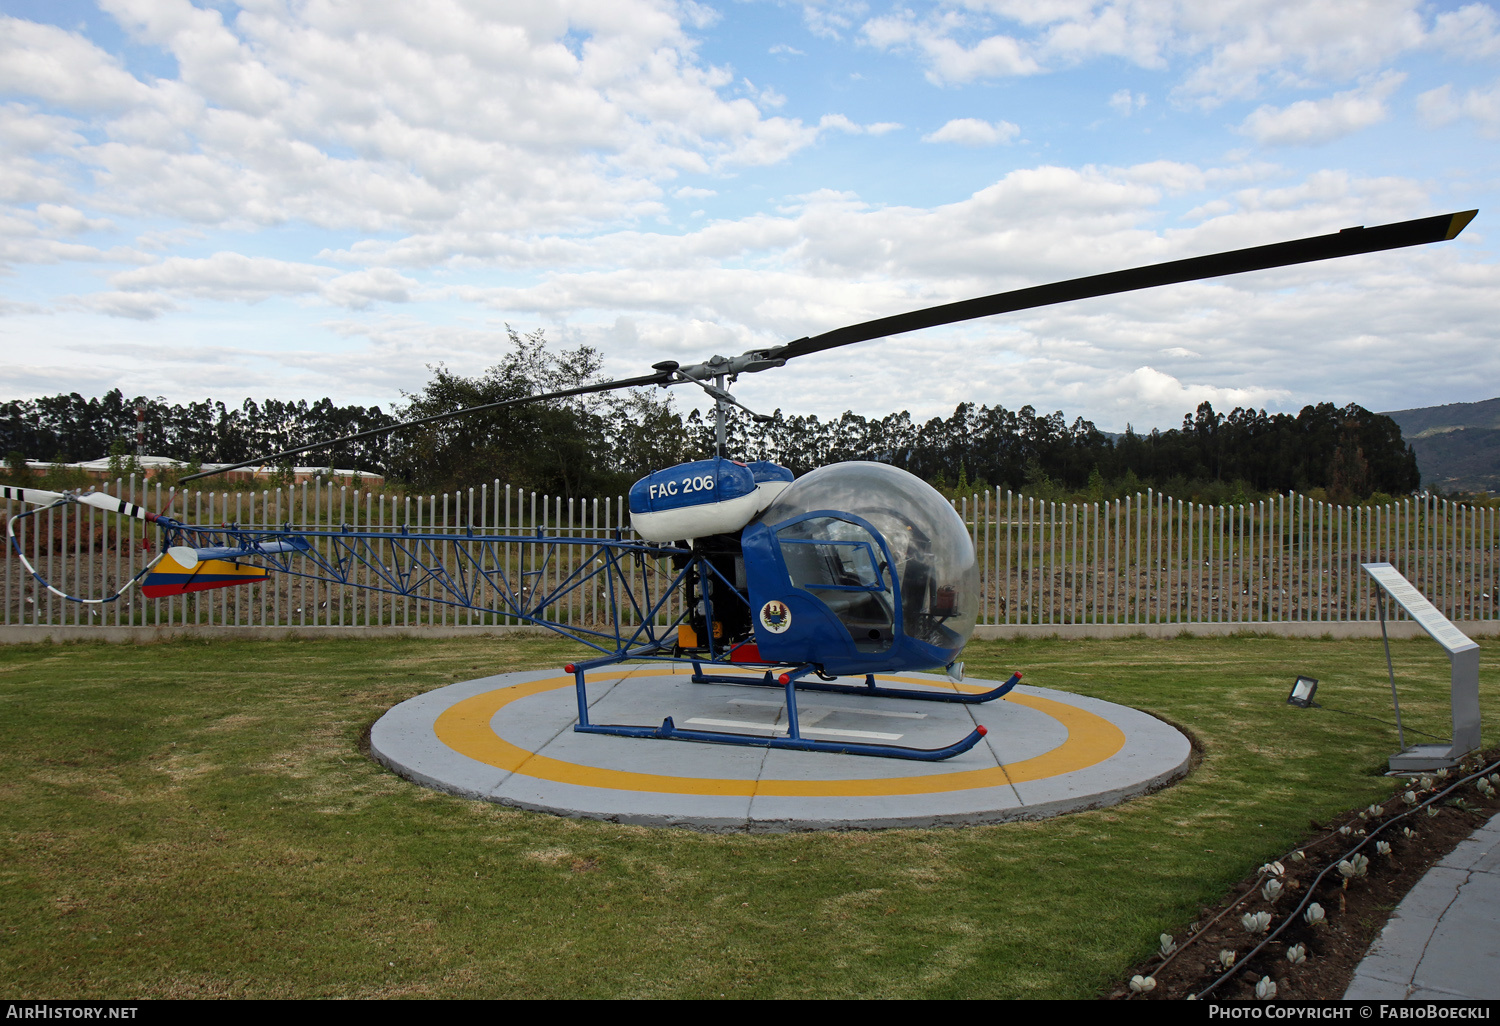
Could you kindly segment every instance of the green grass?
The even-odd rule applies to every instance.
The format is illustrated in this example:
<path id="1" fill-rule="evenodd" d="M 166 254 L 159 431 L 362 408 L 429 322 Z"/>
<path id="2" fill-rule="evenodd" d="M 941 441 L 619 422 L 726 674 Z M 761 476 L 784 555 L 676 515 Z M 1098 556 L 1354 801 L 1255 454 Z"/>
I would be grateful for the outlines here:
<path id="1" fill-rule="evenodd" d="M 1185 782 L 1121 806 L 1039 822 L 954 830 L 718 836 L 553 818 L 440 795 L 398 779 L 360 754 L 361 735 L 384 710 L 413 694 L 501 670 L 558 666 L 577 651 L 553 640 L 185 642 L 145 646 L 0 646 L 0 975 L 8 997 L 384 996 L 527 997 L 1092 997 L 1242 875 L 1302 838 L 1309 821 L 1391 793 L 1378 772 L 1395 745 L 1380 642 L 1235 637 L 973 643 L 966 653 L 971 676 L 998 677 L 1019 668 L 1030 682 L 1145 708 L 1191 732 L 1202 760 Z M 1433 643 L 1393 642 L 1408 726 L 1446 735 L 1447 660 Z M 1297 672 L 1320 678 L 1319 709 L 1297 710 L 1282 701 Z M 1485 720 L 1494 723 L 1496 672 L 1482 669 Z"/>

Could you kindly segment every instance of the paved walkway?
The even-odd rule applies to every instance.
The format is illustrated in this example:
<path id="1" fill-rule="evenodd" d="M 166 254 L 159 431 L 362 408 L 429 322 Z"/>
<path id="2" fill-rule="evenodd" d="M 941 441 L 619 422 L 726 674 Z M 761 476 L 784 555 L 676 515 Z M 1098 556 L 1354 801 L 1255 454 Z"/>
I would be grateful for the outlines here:
<path id="1" fill-rule="evenodd" d="M 1348 999 L 1404 1000 L 1500 999 L 1500 819 L 1497 815 L 1433 867 L 1405 897 L 1359 966 L 1344 997 Z"/>

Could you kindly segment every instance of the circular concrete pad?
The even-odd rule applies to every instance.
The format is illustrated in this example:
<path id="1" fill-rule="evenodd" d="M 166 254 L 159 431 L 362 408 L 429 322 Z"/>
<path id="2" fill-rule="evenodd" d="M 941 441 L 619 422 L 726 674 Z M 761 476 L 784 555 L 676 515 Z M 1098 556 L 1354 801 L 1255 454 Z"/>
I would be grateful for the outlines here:
<path id="1" fill-rule="evenodd" d="M 506 674 L 455 684 L 407 701 L 389 711 L 371 730 L 372 755 L 407 779 L 450 793 L 560 815 L 718 831 L 774 831 L 967 825 L 1044 817 L 1113 804 L 1159 787 L 1187 772 L 1191 744 L 1178 730 L 1147 714 L 1100 700 L 1022 685 L 998 701 L 975 705 L 803 692 L 798 695 L 799 722 L 806 738 L 867 740 L 907 747 L 934 748 L 954 742 L 982 723 L 990 732 L 974 749 L 941 763 L 575 733 L 577 706 L 572 674 L 543 671 Z M 669 714 L 681 728 L 769 734 L 786 730 L 782 689 L 691 682 L 689 668 L 656 663 L 610 667 L 587 675 L 591 722 L 655 727 Z M 969 692 L 989 691 L 997 682 L 967 681 L 960 686 L 933 674 L 876 675 L 882 686 Z"/>

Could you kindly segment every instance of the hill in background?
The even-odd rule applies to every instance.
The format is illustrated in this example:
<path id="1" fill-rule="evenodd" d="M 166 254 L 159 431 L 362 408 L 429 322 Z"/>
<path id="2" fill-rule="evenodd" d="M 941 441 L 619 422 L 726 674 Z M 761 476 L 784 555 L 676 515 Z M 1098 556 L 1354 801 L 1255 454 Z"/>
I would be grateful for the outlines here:
<path id="1" fill-rule="evenodd" d="M 1400 428 L 1403 437 L 1415 450 L 1424 487 L 1449 492 L 1455 491 L 1500 493 L 1500 397 L 1484 401 L 1387 412 Z"/>

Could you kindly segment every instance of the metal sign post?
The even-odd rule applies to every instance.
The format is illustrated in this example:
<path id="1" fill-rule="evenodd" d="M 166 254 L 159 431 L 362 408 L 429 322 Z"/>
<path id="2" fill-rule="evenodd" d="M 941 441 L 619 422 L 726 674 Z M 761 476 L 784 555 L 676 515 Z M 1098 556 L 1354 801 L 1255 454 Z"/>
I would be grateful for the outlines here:
<path id="1" fill-rule="evenodd" d="M 1438 610 L 1390 563 L 1360 564 L 1383 590 L 1377 593 L 1379 614 L 1402 751 L 1388 760 L 1392 773 L 1409 773 L 1453 767 L 1465 755 L 1480 748 L 1480 721 L 1478 695 L 1478 673 L 1479 647 Z M 1405 746 L 1385 623 L 1385 598 L 1386 593 L 1399 605 L 1448 653 L 1451 670 L 1450 699 L 1452 723 L 1452 742 Z"/>

